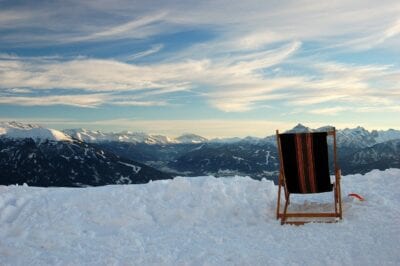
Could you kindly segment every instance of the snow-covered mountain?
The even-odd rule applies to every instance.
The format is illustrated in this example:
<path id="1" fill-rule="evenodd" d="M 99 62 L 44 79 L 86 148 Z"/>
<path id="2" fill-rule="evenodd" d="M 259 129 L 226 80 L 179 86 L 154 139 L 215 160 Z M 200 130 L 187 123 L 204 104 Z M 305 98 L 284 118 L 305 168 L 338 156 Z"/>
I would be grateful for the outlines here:
<path id="1" fill-rule="evenodd" d="M 30 138 L 36 141 L 50 140 L 57 141 L 71 141 L 71 137 L 58 130 L 46 128 L 37 125 L 18 123 L 20 122 L 0 122 L 0 137 L 5 138 L 13 139 Z"/>
<path id="2" fill-rule="evenodd" d="M 237 137 L 233 137 L 231 138 L 215 138 L 210 140 L 209 142 L 214 143 L 224 143 L 228 144 L 229 143 L 233 143 L 238 142 L 242 140 L 242 138 Z"/>
<path id="3" fill-rule="evenodd" d="M 223 143 L 227 144 L 241 142 L 245 142 L 253 144 L 265 142 L 276 144 L 276 139 L 275 135 L 268 136 L 264 138 L 259 138 L 250 136 L 243 138 L 233 137 L 235 138 L 224 138 L 208 139 L 195 134 L 185 134 L 176 138 L 160 135 L 149 134 L 141 132 L 135 132 L 125 131 L 117 133 L 106 133 L 99 131 L 95 131 L 79 128 L 81 129 L 66 129 L 62 131 L 73 138 L 90 143 L 94 143 L 110 141 L 114 141 L 135 143 L 156 144 L 164 145 L 165 144 L 187 144 L 210 143 Z M 386 131 L 381 130 L 379 131 L 375 130 L 369 131 L 360 126 L 352 129 L 347 128 L 342 130 L 337 130 L 337 138 L 338 146 L 363 148 L 372 146 L 376 144 L 395 139 L 400 139 L 400 130 L 390 129 Z M 312 132 L 325 131 L 331 129 L 333 126 L 326 126 L 315 129 L 310 128 L 301 124 L 298 124 L 293 128 L 285 132 L 289 133 Z"/>
<path id="4" fill-rule="evenodd" d="M 208 141 L 209 140 L 201 136 L 194 134 L 186 133 L 174 139 L 175 143 L 187 144 L 192 143 L 192 144 L 203 143 Z"/>
<path id="5" fill-rule="evenodd" d="M 194 134 L 185 134 L 176 138 L 161 135 L 142 133 L 144 132 L 137 132 L 125 131 L 117 133 L 111 132 L 112 133 L 107 133 L 80 128 L 78 129 L 66 129 L 62 131 L 67 134 L 73 138 L 83 141 L 91 143 L 107 142 L 111 142 L 115 141 L 122 142 L 153 144 L 177 144 L 198 143 L 205 142 L 209 141 L 205 138 Z"/>
<path id="6" fill-rule="evenodd" d="M 162 144 L 175 143 L 175 141 L 165 136 L 159 135 L 154 135 L 141 132 L 135 132 L 125 131 L 117 133 L 112 132 L 110 133 L 106 133 L 99 131 L 95 131 L 82 128 L 77 129 L 66 129 L 62 131 L 67 134 L 73 138 L 86 142 L 93 143 L 112 141 L 128 142 L 135 143 L 158 144 Z"/>
<path id="7" fill-rule="evenodd" d="M 362 127 L 358 126 L 359 127 L 353 128 L 337 129 L 337 142 L 338 146 L 342 146 L 346 147 L 349 146 L 361 148 L 370 147 L 376 144 L 381 143 L 392 140 L 400 139 L 400 130 L 388 129 L 390 130 L 375 130 L 369 131 Z M 301 124 L 298 124 L 292 129 L 285 132 L 290 133 L 313 132 L 326 131 L 332 129 L 332 126 L 326 126 L 315 129 L 312 129 Z"/>
<path id="8" fill-rule="evenodd" d="M 381 138 L 376 130 L 371 132 L 367 130 L 362 127 L 358 127 L 351 129 L 348 128 L 338 131 L 337 136 L 338 146 L 342 146 L 347 147 L 349 146 L 353 147 L 362 148 L 369 147 L 381 142 L 389 140 L 382 137 Z M 398 137 L 400 138 L 400 133 Z"/>

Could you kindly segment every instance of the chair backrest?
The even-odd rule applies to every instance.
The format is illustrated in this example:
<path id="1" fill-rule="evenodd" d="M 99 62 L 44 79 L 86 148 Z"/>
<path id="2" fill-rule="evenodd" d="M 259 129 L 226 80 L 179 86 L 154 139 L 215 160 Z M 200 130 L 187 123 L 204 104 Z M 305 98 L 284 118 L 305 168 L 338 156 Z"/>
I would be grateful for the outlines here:
<path id="1" fill-rule="evenodd" d="M 327 132 L 314 132 L 310 133 L 289 133 L 277 134 L 278 145 L 281 167 L 286 185 L 287 189 L 290 193 L 318 193 L 332 191 L 332 185 L 330 179 L 328 155 Z"/>

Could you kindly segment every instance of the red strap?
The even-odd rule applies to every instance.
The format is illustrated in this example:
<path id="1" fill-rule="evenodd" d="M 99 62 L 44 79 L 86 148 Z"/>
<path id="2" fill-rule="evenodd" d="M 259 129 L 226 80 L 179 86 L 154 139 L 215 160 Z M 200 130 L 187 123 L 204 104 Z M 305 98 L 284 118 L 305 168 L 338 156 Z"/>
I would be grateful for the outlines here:
<path id="1" fill-rule="evenodd" d="M 351 196 L 356 198 L 360 200 L 360 201 L 364 201 L 365 199 L 361 196 L 355 193 L 351 193 L 347 195 L 350 196 Z"/>

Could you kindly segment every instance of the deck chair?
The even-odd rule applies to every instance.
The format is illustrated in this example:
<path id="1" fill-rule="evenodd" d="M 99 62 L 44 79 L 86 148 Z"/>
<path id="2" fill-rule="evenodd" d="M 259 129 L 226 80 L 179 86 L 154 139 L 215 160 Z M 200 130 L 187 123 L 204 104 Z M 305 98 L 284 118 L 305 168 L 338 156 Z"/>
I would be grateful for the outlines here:
<path id="1" fill-rule="evenodd" d="M 300 225 L 309 222 L 330 222 L 342 219 L 342 209 L 340 183 L 340 170 L 337 165 L 336 146 L 336 132 L 334 128 L 326 132 L 300 133 L 286 133 L 280 134 L 278 130 L 276 132 L 278 149 L 280 161 L 280 169 L 278 183 L 278 194 L 276 214 L 277 219 L 281 219 L 281 224 L 293 224 Z M 297 194 L 322 193 L 325 192 L 333 192 L 334 204 L 334 211 L 328 212 L 288 212 L 288 206 L 290 203 L 290 194 Z M 335 182 L 331 184 L 329 168 L 327 136 L 333 136 L 333 163 L 335 171 Z M 281 194 L 282 186 L 284 190 L 284 196 L 285 202 L 283 212 L 280 212 Z"/>

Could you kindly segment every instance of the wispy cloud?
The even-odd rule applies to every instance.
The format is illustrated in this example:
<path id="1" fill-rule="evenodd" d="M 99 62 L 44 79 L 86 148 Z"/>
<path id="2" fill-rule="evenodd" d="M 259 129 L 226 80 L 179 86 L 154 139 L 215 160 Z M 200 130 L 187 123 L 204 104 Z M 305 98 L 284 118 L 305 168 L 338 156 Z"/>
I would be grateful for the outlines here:
<path id="1" fill-rule="evenodd" d="M 53 100 L 53 96 L 65 100 L 64 104 L 88 107 L 99 106 L 105 104 L 146 106 L 168 105 L 168 97 L 162 96 L 185 91 L 190 91 L 198 95 L 197 101 L 205 100 L 215 108 L 228 112 L 241 112 L 251 110 L 262 105 L 303 106 L 315 105 L 314 110 L 325 110 L 317 105 L 333 103 L 350 104 L 362 107 L 374 106 L 380 104 L 388 107 L 398 105 L 400 100 L 398 91 L 400 71 L 390 65 L 358 65 L 324 61 L 311 61 L 306 58 L 294 57 L 301 48 L 301 42 L 292 42 L 273 49 L 256 50 L 243 53 L 221 54 L 210 59 L 183 59 L 178 57 L 177 61 L 135 64 L 131 64 L 114 60 L 83 58 L 68 60 L 56 58 L 29 58 L 3 55 L 0 59 L 0 88 L 6 89 L 9 93 L 3 102 L 25 105 L 38 105 L 41 101 L 34 95 L 22 95 L 33 90 L 55 91 L 48 101 L 42 100 L 43 105 L 62 104 L 60 100 Z M 77 100 L 69 94 L 58 95 L 57 89 L 70 89 L 79 90 L 88 95 L 88 102 L 81 102 L 78 95 Z M 293 73 L 286 71 L 284 65 L 288 64 L 308 70 L 302 73 Z M 130 98 L 117 95 L 123 92 L 131 93 Z M 276 74 L 273 70 L 278 66 L 280 70 Z M 323 115 L 328 112 L 318 112 Z"/>
<path id="2" fill-rule="evenodd" d="M 162 21 L 166 17 L 167 13 L 165 12 L 158 12 L 160 13 L 151 14 L 141 17 L 119 25 L 103 28 L 105 29 L 99 29 L 95 32 L 93 32 L 88 35 L 73 37 L 66 38 L 63 42 L 78 42 L 100 40 L 112 39 L 114 40 L 118 39 L 135 38 L 142 38 L 147 37 L 153 33 L 158 33 L 158 30 L 154 31 L 149 29 L 149 26 L 154 23 Z M 144 27 L 147 29 L 143 31 Z"/>
<path id="3" fill-rule="evenodd" d="M 137 53 L 127 56 L 124 57 L 124 61 L 133 61 L 139 58 L 145 57 L 146 56 L 151 55 L 160 51 L 164 46 L 165 45 L 159 44 L 155 44 L 157 45 L 152 45 L 152 47 L 150 49 Z"/>
<path id="4" fill-rule="evenodd" d="M 140 90 L 152 88 L 157 88 L 161 91 L 166 88 L 174 87 L 177 74 L 176 69 L 183 69 L 197 63 L 179 63 L 171 65 L 141 66 L 133 65 L 113 60 L 92 59 L 88 58 L 65 61 L 53 60 L 44 61 L 41 59 L 35 60 L 21 58 L 14 60 L 0 60 L 0 70 L 1 88 L 25 88 L 44 89 L 63 88 L 80 89 L 90 91 L 125 91 Z M 183 89 L 180 85 L 175 87 Z M 153 74 L 159 72 L 159 76 Z"/>
<path id="5" fill-rule="evenodd" d="M 97 106 L 106 102 L 107 95 L 103 94 L 92 94 L 90 95 L 60 95 L 33 97 L 35 96 L 4 96 L 0 97 L 0 104 L 9 104 L 25 106 L 44 106 L 63 105 L 67 105 L 80 107 L 91 108 L 97 107 Z"/>
<path id="6" fill-rule="evenodd" d="M 142 99 L 140 96 L 122 96 L 109 93 L 91 93 L 87 94 L 63 95 L 34 96 L 6 95 L 1 95 L 0 104 L 7 104 L 25 106 L 48 106 L 63 105 L 80 107 L 85 108 L 96 108 L 102 105 L 104 105 L 135 106 L 149 107 L 150 106 L 165 106 L 169 104 L 164 100 L 154 101 Z"/>
<path id="7" fill-rule="evenodd" d="M 168 34 L 193 29 L 200 29 L 219 33 L 221 41 L 237 39 L 235 45 L 241 49 L 259 49 L 270 43 L 289 42 L 295 40 L 320 42 L 326 45 L 344 45 L 348 49 L 380 45 L 390 39 L 398 38 L 400 5 L 397 0 L 373 1 L 346 1 L 342 0 L 323 3 L 308 0 L 271 2 L 272 1 L 251 1 L 231 3 L 227 4 L 223 1 L 181 1 L 133 2 L 117 0 L 110 4 L 100 0 L 87 2 L 73 1 L 68 8 L 62 1 L 49 4 L 40 3 L 33 5 L 28 2 L 23 5 L 3 7 L 0 16 L 0 24 L 16 30 L 3 33 L 1 39 L 7 43 L 12 42 L 27 45 L 35 45 L 35 42 L 46 43 L 92 42 L 98 40 L 107 40 L 147 38 L 161 33 Z M 29 34 L 32 30 L 41 34 Z"/>
<path id="8" fill-rule="evenodd" d="M 12 29 L 17 27 L 21 27 L 29 23 L 39 16 L 39 13 L 33 10 L 22 10 L 18 9 L 12 10 L 0 9 L 0 29 Z M 44 15 L 45 16 L 46 15 L 42 13 L 42 15 Z"/>
<path id="9" fill-rule="evenodd" d="M 271 95 L 267 96 L 262 94 L 271 91 L 277 87 L 276 80 L 268 82 L 272 87 L 265 89 L 265 81 L 262 75 L 256 71 L 278 64 L 290 56 L 301 46 L 296 42 L 279 48 L 261 53 L 257 52 L 253 55 L 217 58 L 213 61 L 207 60 L 193 60 L 171 63 L 164 63 L 140 65 L 129 64 L 112 60 L 103 60 L 86 58 L 66 61 L 62 60 L 53 60 L 11 57 L 0 61 L 0 76 L 1 82 L 0 87 L 6 89 L 10 88 L 19 89 L 31 88 L 38 90 L 67 89 L 77 89 L 89 92 L 106 92 L 111 93 L 127 91 L 136 93 L 138 97 L 144 97 L 176 92 L 207 86 L 209 90 L 202 93 L 210 98 L 210 102 L 218 108 L 229 111 L 240 111 L 247 110 L 255 102 L 275 97 Z M 231 105 L 227 105 L 223 102 L 225 97 L 229 97 L 233 100 Z M 95 100 L 87 106 L 97 105 L 106 101 Z M 31 101 L 21 98 L 17 103 L 27 104 Z M 111 97 L 108 102 L 116 104 L 115 98 Z M 247 90 L 246 96 L 237 97 L 245 90 Z M 139 105 L 137 98 L 129 103 Z M 144 101 L 143 105 L 154 103 L 152 101 Z M 125 106 L 129 101 L 118 101 Z M 7 101 L 19 99 L 14 97 L 9 97 Z M 43 100 L 43 104 L 47 105 L 49 103 Z M 35 98 L 33 103 L 38 104 Z M 83 103 L 78 106 L 85 106 Z"/>
<path id="10" fill-rule="evenodd" d="M 314 114 L 321 115 L 319 114 L 326 115 L 337 115 L 337 114 L 347 110 L 349 110 L 350 109 L 345 107 L 339 106 L 335 107 L 325 108 L 316 109 L 313 109 L 307 112 Z"/>

